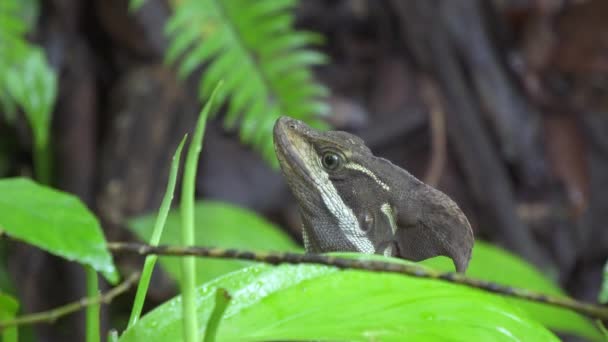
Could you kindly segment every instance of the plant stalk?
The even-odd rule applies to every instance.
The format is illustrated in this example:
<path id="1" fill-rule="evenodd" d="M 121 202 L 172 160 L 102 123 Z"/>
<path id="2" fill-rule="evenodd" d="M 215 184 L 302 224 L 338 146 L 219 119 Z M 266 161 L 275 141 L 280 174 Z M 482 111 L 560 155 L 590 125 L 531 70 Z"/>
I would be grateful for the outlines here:
<path id="1" fill-rule="evenodd" d="M 182 245 L 187 246 L 193 246 L 195 242 L 194 217 L 195 183 L 199 157 L 202 146 L 207 117 L 208 117 L 216 94 L 222 83 L 218 83 L 201 112 L 196 126 L 194 135 L 187 154 L 183 179 L 181 199 L 181 212 L 182 222 L 181 229 Z M 196 266 L 194 257 L 185 257 L 181 259 L 182 280 L 181 284 L 182 288 L 182 310 L 183 334 L 185 342 L 200 342 L 198 325 L 197 321 L 195 293 L 196 279 Z"/>
<path id="2" fill-rule="evenodd" d="M 93 303 L 86 307 L 86 342 L 100 342 L 100 303 Z M 91 266 L 85 266 L 86 276 L 86 280 L 87 298 L 95 298 L 99 296 L 98 276 L 96 271 Z"/>
<path id="3" fill-rule="evenodd" d="M 187 134 L 180 143 L 173 156 L 168 183 L 158 214 L 150 241 L 150 245 L 155 246 L 159 244 L 164 227 L 171 205 L 174 194 L 177 176 L 179 168 L 181 153 L 187 137 Z M 141 278 L 139 282 L 131 313 L 127 329 L 131 327 L 139 320 L 142 310 L 152 274 L 157 258 L 154 254 L 146 257 Z"/>

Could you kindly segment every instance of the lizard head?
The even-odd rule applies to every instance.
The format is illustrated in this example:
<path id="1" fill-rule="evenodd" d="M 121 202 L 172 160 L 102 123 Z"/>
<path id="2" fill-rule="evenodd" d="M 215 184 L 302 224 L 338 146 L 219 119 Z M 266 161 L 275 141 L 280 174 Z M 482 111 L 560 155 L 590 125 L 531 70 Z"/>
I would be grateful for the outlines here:
<path id="1" fill-rule="evenodd" d="M 274 125 L 274 146 L 281 169 L 288 184 L 298 203 L 304 227 L 303 231 L 306 249 L 313 252 L 348 251 L 355 251 L 374 254 L 381 247 L 388 248 L 390 229 L 384 234 L 378 234 L 379 230 L 367 231 L 362 227 L 362 223 L 368 222 L 374 213 L 357 209 L 357 204 L 366 202 L 362 197 L 367 194 L 364 183 L 357 187 L 351 187 L 350 184 L 356 184 L 359 175 L 348 170 L 348 161 L 360 155 L 372 155 L 360 138 L 345 132 L 332 131 L 320 132 L 297 120 L 281 116 Z M 373 236 L 382 237 L 382 242 L 373 240 Z M 344 186 L 350 187 L 345 194 L 343 190 Z M 387 246 L 377 246 L 383 243 Z"/>
<path id="2" fill-rule="evenodd" d="M 470 226 L 458 208 L 434 203 L 431 195 L 443 194 L 421 182 L 413 176 L 384 159 L 375 157 L 360 138 L 346 132 L 336 131 L 320 132 L 297 120 L 281 116 L 274 125 L 274 144 L 277 157 L 284 176 L 298 203 L 303 225 L 304 242 L 309 252 L 352 251 L 400 256 L 415 260 L 441 255 L 451 256 L 460 271 L 464 258 L 468 264 L 472 244 Z M 421 234 L 402 234 L 399 228 L 424 227 L 432 223 L 435 227 L 426 230 Z M 450 227 L 442 218 L 454 218 L 453 222 L 462 223 L 462 227 Z M 399 238 L 410 238 L 406 244 L 400 243 Z M 415 249 L 403 252 L 404 247 Z M 460 235 L 464 240 L 461 246 Z"/>

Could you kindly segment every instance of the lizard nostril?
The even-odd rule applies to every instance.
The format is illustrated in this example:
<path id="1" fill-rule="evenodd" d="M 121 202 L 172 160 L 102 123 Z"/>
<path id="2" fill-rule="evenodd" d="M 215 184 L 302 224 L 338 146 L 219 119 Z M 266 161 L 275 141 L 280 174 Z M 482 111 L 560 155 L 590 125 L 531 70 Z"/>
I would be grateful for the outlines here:
<path id="1" fill-rule="evenodd" d="M 295 129 L 295 124 L 292 123 L 290 124 L 289 125 L 290 128 Z"/>

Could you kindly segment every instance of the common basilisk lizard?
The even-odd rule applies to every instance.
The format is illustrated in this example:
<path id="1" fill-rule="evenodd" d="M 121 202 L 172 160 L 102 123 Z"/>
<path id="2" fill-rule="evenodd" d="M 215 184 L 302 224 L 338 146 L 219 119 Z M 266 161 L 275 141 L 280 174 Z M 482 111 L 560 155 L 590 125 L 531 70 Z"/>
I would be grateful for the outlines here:
<path id="1" fill-rule="evenodd" d="M 303 226 L 303 238 L 306 250 L 312 253 L 339 251 L 352 251 L 373 254 L 382 254 L 417 261 L 440 255 L 451 257 L 458 272 L 464 272 L 468 265 L 474 240 L 472 229 L 466 217 L 456 204 L 445 194 L 422 182 L 409 173 L 385 159 L 374 156 L 359 137 L 343 131 L 318 131 L 300 121 L 282 116 L 276 122 L 274 128 L 274 146 L 282 172 L 298 203 Z"/>

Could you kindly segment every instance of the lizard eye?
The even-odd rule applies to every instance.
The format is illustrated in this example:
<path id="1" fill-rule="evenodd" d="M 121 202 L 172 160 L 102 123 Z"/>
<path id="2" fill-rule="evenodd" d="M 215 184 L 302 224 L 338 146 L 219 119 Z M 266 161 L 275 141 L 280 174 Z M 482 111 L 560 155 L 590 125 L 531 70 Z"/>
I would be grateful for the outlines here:
<path id="1" fill-rule="evenodd" d="M 340 167 L 342 163 L 342 157 L 336 153 L 332 152 L 325 152 L 322 157 L 321 159 L 323 167 L 328 170 L 333 171 L 334 171 Z"/>

